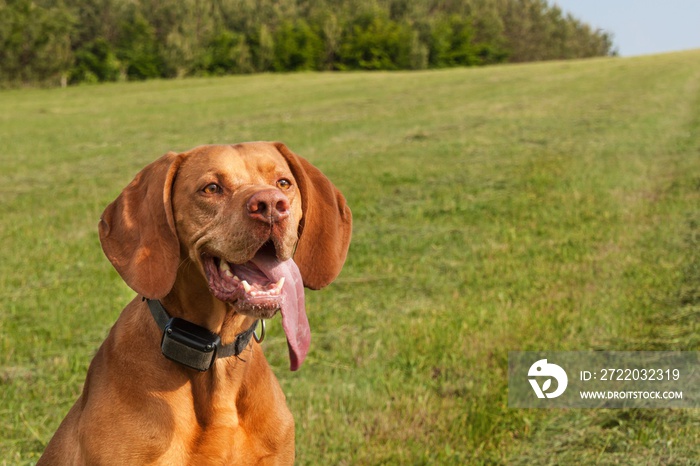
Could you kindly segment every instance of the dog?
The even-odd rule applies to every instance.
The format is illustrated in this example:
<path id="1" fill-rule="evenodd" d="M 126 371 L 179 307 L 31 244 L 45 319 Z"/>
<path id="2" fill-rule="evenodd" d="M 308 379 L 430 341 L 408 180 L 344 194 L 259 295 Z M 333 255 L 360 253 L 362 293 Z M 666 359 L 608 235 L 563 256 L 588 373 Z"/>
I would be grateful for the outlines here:
<path id="1" fill-rule="evenodd" d="M 50 441 L 37 465 L 204 465 L 293 464 L 295 455 L 294 421 L 284 395 L 262 352 L 256 326 L 280 312 L 288 346 L 291 370 L 298 370 L 309 350 L 310 332 L 304 306 L 304 288 L 321 289 L 338 277 L 346 258 L 352 232 L 352 215 L 342 194 L 318 169 L 280 143 L 256 142 L 231 145 L 206 145 L 181 153 L 170 152 L 145 167 L 105 210 L 99 224 L 99 236 L 104 253 L 126 284 L 138 294 L 122 312 L 90 364 L 82 393 Z"/>

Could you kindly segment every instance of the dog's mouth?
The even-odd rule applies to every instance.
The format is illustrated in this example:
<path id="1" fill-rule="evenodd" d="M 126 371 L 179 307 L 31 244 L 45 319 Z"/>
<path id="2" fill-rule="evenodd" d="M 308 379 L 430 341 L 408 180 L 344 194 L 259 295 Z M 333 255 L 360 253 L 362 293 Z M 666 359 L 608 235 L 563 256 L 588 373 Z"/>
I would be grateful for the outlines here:
<path id="1" fill-rule="evenodd" d="M 310 330 L 305 311 L 303 281 L 297 265 L 290 259 L 282 261 L 278 259 L 273 243 L 265 243 L 249 261 L 239 264 L 228 262 L 224 258 L 204 253 L 202 259 L 210 290 L 217 299 L 232 304 L 236 312 L 256 318 L 269 319 L 279 310 L 282 315 L 282 321 L 288 344 L 291 370 L 297 370 L 305 358 L 310 342 Z"/>
<path id="2" fill-rule="evenodd" d="M 260 258 L 269 257 L 276 260 L 274 253 L 270 253 L 261 249 L 256 255 L 258 261 L 254 258 L 242 264 L 231 263 L 219 257 L 206 255 L 203 258 L 205 270 L 212 294 L 218 299 L 235 305 L 237 311 L 243 314 L 266 319 L 271 318 L 281 307 L 286 297 L 282 292 L 286 278 L 283 274 L 280 278 L 268 277 L 256 262 L 261 263 Z"/>

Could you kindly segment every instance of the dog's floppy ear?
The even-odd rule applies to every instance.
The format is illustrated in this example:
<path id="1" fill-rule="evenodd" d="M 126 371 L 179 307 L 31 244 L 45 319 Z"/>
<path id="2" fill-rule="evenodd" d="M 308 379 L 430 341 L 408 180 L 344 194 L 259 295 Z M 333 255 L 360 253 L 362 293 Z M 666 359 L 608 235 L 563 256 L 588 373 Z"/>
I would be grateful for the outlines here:
<path id="1" fill-rule="evenodd" d="M 99 225 L 99 236 L 104 253 L 128 286 L 141 295 L 153 299 L 160 299 L 169 293 L 175 281 L 180 257 L 179 243 L 173 217 L 171 201 L 171 192 L 173 181 L 181 160 L 179 156 L 172 151 L 145 167 L 111 204 L 104 210 Z"/>
<path id="2" fill-rule="evenodd" d="M 282 143 L 273 143 L 286 160 L 298 185 L 301 194 L 303 214 L 299 229 L 300 236 L 294 259 L 300 270 L 305 286 L 312 289 L 319 289 L 331 283 L 340 272 L 346 258 L 352 231 L 352 215 L 344 197 L 323 173 L 306 160 L 295 154 Z"/>

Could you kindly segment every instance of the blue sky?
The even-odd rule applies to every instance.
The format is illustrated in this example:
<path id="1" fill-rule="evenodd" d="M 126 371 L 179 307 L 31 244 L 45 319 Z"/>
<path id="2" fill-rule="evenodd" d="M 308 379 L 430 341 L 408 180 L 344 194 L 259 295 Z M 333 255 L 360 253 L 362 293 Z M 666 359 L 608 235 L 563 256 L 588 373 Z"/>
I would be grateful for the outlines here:
<path id="1" fill-rule="evenodd" d="M 613 42 L 621 56 L 631 56 L 700 48 L 700 0 L 549 0 L 551 4 L 557 4 L 561 9 L 593 27 L 602 29 L 613 34 Z"/>

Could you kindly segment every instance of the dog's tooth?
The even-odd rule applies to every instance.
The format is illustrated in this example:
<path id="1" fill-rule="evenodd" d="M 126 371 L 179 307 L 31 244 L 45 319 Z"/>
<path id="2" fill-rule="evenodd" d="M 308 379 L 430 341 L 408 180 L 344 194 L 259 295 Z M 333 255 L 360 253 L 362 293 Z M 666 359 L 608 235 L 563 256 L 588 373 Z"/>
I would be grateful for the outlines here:
<path id="1" fill-rule="evenodd" d="M 278 293 L 281 292 L 282 289 L 285 281 L 285 277 L 282 277 L 277 283 L 274 289 L 274 291 Z"/>
<path id="2" fill-rule="evenodd" d="M 252 290 L 252 286 L 245 280 L 244 279 L 241 283 L 244 288 L 245 292 L 248 293 Z"/>
<path id="3" fill-rule="evenodd" d="M 233 276 L 234 280 L 235 280 L 239 282 L 242 280 L 237 276 L 235 275 Z"/>
<path id="4" fill-rule="evenodd" d="M 233 277 L 233 273 L 232 273 L 229 265 L 226 261 L 222 259 L 219 267 L 220 271 L 226 276 L 230 278 Z"/>

